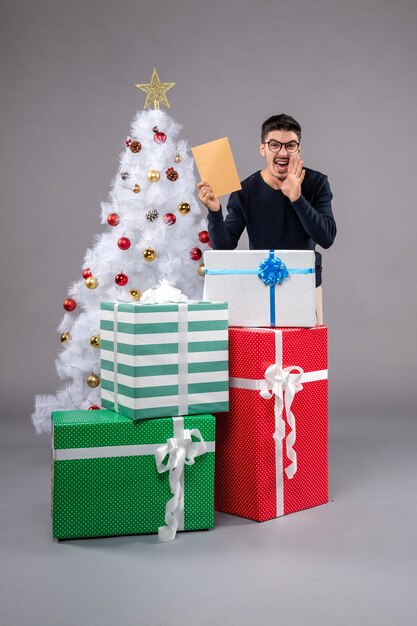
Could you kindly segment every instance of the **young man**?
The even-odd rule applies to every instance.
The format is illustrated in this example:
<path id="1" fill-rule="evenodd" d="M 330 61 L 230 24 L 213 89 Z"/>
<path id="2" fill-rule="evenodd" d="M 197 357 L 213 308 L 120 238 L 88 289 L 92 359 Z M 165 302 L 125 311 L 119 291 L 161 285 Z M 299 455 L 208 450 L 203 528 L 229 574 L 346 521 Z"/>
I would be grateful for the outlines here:
<path id="1" fill-rule="evenodd" d="M 336 235 L 336 226 L 331 207 L 332 194 L 327 178 L 324 174 L 304 167 L 300 155 L 301 126 L 292 117 L 282 114 L 268 118 L 262 125 L 260 152 L 265 160 L 265 167 L 242 181 L 242 189 L 231 194 L 227 207 L 228 214 L 224 220 L 219 199 L 215 197 L 208 182 L 202 181 L 197 185 L 201 202 L 209 209 L 208 222 L 210 241 L 213 249 L 235 249 L 246 226 L 250 249 L 315 249 L 316 243 L 324 248 L 330 247 Z M 321 287 L 321 254 L 316 251 L 316 287 Z M 321 288 L 317 290 L 317 321 L 322 324 Z"/>

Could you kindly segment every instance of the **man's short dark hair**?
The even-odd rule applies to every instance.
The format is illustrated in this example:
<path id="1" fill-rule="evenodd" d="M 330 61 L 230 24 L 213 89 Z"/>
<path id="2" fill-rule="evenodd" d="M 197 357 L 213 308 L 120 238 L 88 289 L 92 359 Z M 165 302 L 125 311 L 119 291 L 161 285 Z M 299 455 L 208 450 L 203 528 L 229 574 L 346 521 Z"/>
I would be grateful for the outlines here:
<path id="1" fill-rule="evenodd" d="M 281 115 L 276 115 L 269 118 L 262 124 L 261 135 L 261 141 L 263 144 L 268 133 L 274 130 L 284 130 L 291 131 L 297 134 L 299 142 L 301 139 L 301 126 L 295 119 L 288 115 L 284 114 L 279 114 Z"/>

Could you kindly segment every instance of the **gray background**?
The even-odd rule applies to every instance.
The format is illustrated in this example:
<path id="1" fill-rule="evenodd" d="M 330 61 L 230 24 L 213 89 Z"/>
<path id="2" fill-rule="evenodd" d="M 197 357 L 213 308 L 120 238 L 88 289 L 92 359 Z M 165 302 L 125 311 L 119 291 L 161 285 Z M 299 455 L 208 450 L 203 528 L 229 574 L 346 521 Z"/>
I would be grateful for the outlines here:
<path id="1" fill-rule="evenodd" d="M 416 254 L 414 184 L 416 176 L 417 6 L 414 0 L 267 0 L 115 2 L 95 0 L 11 0 L 2 3 L 0 19 L 1 231 L 1 488 L 3 520 L 0 535 L 7 559 L 2 558 L 3 626 L 26 624 L 167 624 L 169 611 L 186 583 L 194 594 L 187 602 L 193 624 L 217 623 L 350 624 L 412 624 L 417 606 L 411 593 L 416 555 L 411 533 L 417 519 L 415 492 L 415 285 Z M 260 123 L 271 114 L 290 112 L 303 126 L 302 154 L 306 165 L 329 174 L 339 235 L 333 247 L 324 253 L 325 319 L 330 329 L 331 407 L 331 505 L 261 526 L 220 514 L 215 532 L 184 535 L 171 547 L 158 546 L 148 537 L 75 542 L 58 546 L 48 540 L 48 437 L 35 437 L 29 421 L 34 393 L 54 392 L 59 382 L 53 367 L 60 341 L 56 331 L 68 285 L 79 276 L 83 256 L 99 226 L 99 203 L 106 199 L 122 145 L 136 110 L 144 105 L 144 94 L 134 87 L 135 82 L 148 82 L 155 65 L 162 81 L 178 83 L 168 94 L 173 118 L 184 126 L 182 135 L 192 146 L 228 134 L 242 179 L 263 165 L 258 152 Z M 168 571 L 174 590 L 165 582 L 160 600 L 156 600 L 157 578 Z M 171 624 L 180 623 L 181 611 L 175 611 Z"/>

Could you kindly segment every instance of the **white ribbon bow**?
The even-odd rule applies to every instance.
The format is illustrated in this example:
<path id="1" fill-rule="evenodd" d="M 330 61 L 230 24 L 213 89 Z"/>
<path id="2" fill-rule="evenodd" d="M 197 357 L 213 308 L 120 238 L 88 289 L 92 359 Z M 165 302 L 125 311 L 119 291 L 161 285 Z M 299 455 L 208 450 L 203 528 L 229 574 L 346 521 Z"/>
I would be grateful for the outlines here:
<path id="1" fill-rule="evenodd" d="M 275 395 L 275 404 L 274 408 L 276 429 L 273 436 L 276 441 L 278 439 L 282 441 L 285 437 L 285 423 L 282 416 L 285 396 L 285 402 L 286 416 L 290 431 L 286 438 L 286 444 L 287 458 L 292 462 L 285 470 L 288 478 L 292 478 L 295 474 L 297 470 L 297 456 L 293 447 L 296 439 L 296 424 L 294 415 L 291 410 L 291 406 L 296 393 L 304 388 L 300 381 L 304 372 L 302 368 L 295 366 L 283 368 L 277 364 L 273 364 L 268 367 L 265 372 L 265 378 L 261 383 L 260 396 L 265 399 L 270 399 Z M 292 373 L 295 369 L 298 373 Z"/>
<path id="2" fill-rule="evenodd" d="M 162 279 L 160 283 L 156 287 L 150 288 L 144 291 L 140 299 L 140 304 L 159 304 L 176 303 L 189 302 L 187 296 L 178 289 L 173 286 L 170 281 L 166 279 Z"/>
<path id="3" fill-rule="evenodd" d="M 156 466 L 159 473 L 169 471 L 169 480 L 170 490 L 173 497 L 167 502 L 165 512 L 165 520 L 166 526 L 159 527 L 158 532 L 158 537 L 160 541 L 170 541 L 174 539 L 179 525 L 179 517 L 184 508 L 184 492 L 183 479 L 184 465 L 193 465 L 196 457 L 204 454 L 207 450 L 207 446 L 203 439 L 202 435 L 198 429 L 184 429 L 182 437 L 177 437 L 169 438 L 165 444 L 157 449 L 155 453 Z M 192 436 L 196 437 L 199 441 L 192 441 Z M 167 455 L 168 457 L 167 463 L 163 463 Z"/>

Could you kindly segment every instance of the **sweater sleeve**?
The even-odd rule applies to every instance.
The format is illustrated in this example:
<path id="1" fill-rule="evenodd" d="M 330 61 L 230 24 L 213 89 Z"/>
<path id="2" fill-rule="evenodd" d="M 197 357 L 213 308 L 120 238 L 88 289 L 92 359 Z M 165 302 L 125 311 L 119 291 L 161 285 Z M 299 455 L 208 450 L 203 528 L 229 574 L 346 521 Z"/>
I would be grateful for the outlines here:
<path id="1" fill-rule="evenodd" d="M 228 214 L 224 220 L 222 210 L 216 212 L 208 211 L 208 228 L 210 240 L 213 249 L 224 250 L 232 249 L 236 248 L 240 237 L 246 225 L 246 221 L 244 217 L 242 191 L 231 193 L 227 207 Z"/>
<path id="2" fill-rule="evenodd" d="M 329 248 L 332 244 L 336 235 L 336 224 L 332 212 L 331 201 L 333 196 L 326 175 L 314 191 L 313 198 L 311 205 L 302 194 L 299 199 L 291 203 L 307 234 L 319 245 L 324 248 Z"/>

